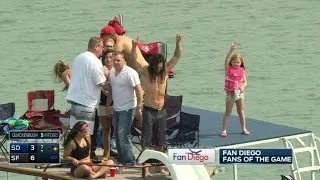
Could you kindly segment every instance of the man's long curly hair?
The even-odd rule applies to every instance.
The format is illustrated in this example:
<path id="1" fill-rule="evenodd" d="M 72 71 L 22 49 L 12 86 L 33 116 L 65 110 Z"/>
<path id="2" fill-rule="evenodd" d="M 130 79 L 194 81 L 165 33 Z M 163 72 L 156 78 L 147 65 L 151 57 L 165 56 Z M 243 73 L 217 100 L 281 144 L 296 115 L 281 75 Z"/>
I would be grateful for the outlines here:
<path id="1" fill-rule="evenodd" d="M 166 60 L 163 55 L 159 54 L 155 54 L 157 55 L 153 55 L 148 58 L 149 65 L 148 67 L 148 71 L 150 76 L 150 80 L 152 83 L 156 82 L 156 77 L 160 77 L 161 83 L 163 83 L 165 82 L 165 78 L 167 74 L 166 67 Z M 162 63 L 163 67 L 160 71 L 159 73 L 158 70 L 158 64 L 161 63 Z"/>

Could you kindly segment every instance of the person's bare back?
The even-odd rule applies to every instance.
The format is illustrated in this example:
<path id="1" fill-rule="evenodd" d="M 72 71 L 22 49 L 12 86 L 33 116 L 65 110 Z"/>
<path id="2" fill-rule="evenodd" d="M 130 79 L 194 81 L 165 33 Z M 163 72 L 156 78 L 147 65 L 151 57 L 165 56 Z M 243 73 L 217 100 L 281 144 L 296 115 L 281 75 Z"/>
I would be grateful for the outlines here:
<path id="1" fill-rule="evenodd" d="M 127 62 L 127 65 L 135 69 L 136 69 L 135 62 L 132 58 L 133 58 L 132 45 L 132 39 L 126 36 L 117 36 L 116 41 L 115 47 L 115 51 L 119 51 L 123 53 L 124 53 L 126 62 Z M 144 62 L 147 64 L 144 58 L 141 53 L 141 52 L 139 48 L 135 48 L 136 54 L 136 61 L 140 62 Z"/>
<path id="2" fill-rule="evenodd" d="M 136 61 L 143 64 L 144 65 L 148 64 L 147 63 L 142 55 L 140 49 L 138 48 L 134 48 L 136 49 L 132 50 L 132 39 L 124 35 L 118 35 L 113 27 L 109 26 L 106 26 L 101 29 L 100 37 L 103 39 L 107 37 L 113 39 L 115 43 L 114 48 L 115 51 L 118 51 L 123 53 L 124 55 L 124 57 L 128 66 L 136 70 L 136 65 L 135 61 Z"/>

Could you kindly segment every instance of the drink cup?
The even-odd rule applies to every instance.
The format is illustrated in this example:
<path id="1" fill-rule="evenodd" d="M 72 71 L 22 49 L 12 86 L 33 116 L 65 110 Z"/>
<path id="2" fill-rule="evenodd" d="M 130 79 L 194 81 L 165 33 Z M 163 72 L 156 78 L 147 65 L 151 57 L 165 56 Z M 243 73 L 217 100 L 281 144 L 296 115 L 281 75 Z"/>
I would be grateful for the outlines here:
<path id="1" fill-rule="evenodd" d="M 115 177 L 116 173 L 116 168 L 115 167 L 111 167 L 110 170 L 110 177 Z"/>

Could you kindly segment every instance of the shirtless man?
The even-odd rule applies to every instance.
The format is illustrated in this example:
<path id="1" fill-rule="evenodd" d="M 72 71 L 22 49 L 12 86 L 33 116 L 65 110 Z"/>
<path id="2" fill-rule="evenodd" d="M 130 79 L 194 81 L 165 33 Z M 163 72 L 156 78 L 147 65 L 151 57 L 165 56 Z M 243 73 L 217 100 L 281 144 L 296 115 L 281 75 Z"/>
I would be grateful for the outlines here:
<path id="1" fill-rule="evenodd" d="M 100 37 L 103 38 L 108 37 L 113 39 L 115 43 L 114 50 L 117 51 L 121 52 L 123 53 L 125 57 L 123 57 L 127 60 L 126 62 L 129 67 L 136 69 L 135 64 L 133 59 L 132 61 L 132 39 L 126 36 L 122 35 L 118 35 L 113 27 L 109 26 L 105 26 L 105 27 L 101 29 Z M 135 48 L 135 52 L 137 61 L 141 62 L 145 60 L 140 51 L 139 48 Z"/>
<path id="2" fill-rule="evenodd" d="M 144 103 L 142 115 L 142 143 L 143 149 L 147 149 L 155 146 L 157 151 L 164 151 L 165 144 L 167 113 L 164 107 L 165 95 L 167 80 L 168 78 L 167 69 L 169 70 L 174 68 L 180 58 L 182 53 L 181 40 L 183 39 L 183 35 L 177 33 L 176 40 L 176 46 L 175 50 L 174 55 L 168 63 L 166 60 L 161 54 L 154 55 L 150 57 L 150 65 L 143 59 L 139 58 L 139 54 L 136 54 L 137 41 L 133 39 L 132 46 L 132 52 L 134 59 L 136 56 L 136 68 L 140 75 L 142 87 L 144 90 Z M 165 175 L 168 175 L 168 172 L 161 168 L 160 172 Z M 145 176 L 151 176 L 151 175 L 148 169 L 146 169 Z M 152 142 L 152 138 L 154 135 L 155 142 Z"/>

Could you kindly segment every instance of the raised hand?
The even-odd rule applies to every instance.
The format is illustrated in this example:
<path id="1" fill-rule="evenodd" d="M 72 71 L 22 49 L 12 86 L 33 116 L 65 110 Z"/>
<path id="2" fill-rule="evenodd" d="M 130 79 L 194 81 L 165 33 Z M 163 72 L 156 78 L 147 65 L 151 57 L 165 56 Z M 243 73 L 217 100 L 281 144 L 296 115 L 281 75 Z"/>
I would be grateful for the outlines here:
<path id="1" fill-rule="evenodd" d="M 139 36 L 138 35 L 136 39 L 132 39 L 132 43 L 133 45 L 137 45 L 139 40 Z"/>
<path id="2" fill-rule="evenodd" d="M 176 42 L 181 42 L 181 41 L 184 37 L 184 35 L 182 34 L 177 34 L 176 37 Z"/>
<path id="3" fill-rule="evenodd" d="M 117 18 L 119 21 L 119 23 L 122 27 L 123 25 L 123 16 L 120 14 L 118 14 L 114 17 Z"/>
<path id="4" fill-rule="evenodd" d="M 135 50 L 137 46 L 139 40 L 139 36 L 138 35 L 136 39 L 132 39 L 132 50 Z"/>
<path id="5" fill-rule="evenodd" d="M 231 50 L 233 50 L 237 48 L 238 47 L 238 43 L 236 42 L 232 42 L 232 43 L 230 47 Z"/>

